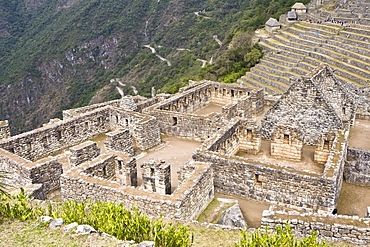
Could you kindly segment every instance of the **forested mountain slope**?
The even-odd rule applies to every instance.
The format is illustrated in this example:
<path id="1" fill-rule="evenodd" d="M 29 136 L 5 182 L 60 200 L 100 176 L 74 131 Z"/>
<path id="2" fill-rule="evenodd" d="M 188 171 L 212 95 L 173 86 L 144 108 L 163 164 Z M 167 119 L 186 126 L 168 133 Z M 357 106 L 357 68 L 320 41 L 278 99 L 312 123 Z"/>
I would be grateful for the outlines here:
<path id="1" fill-rule="evenodd" d="M 152 86 L 162 92 L 174 92 L 188 80 L 202 76 L 211 79 L 218 79 L 222 76 L 226 80 L 243 68 L 250 65 L 261 52 L 251 46 L 248 31 L 262 26 L 269 17 L 285 12 L 295 3 L 291 0 L 240 0 L 226 1 L 204 0 L 0 0 L 0 120 L 10 119 L 12 132 L 16 133 L 37 127 L 52 117 L 60 117 L 61 110 L 119 97 L 113 77 L 121 79 L 126 94 L 134 94 L 133 85 L 143 96 L 149 96 Z M 211 60 L 220 62 L 216 65 L 209 65 L 202 69 L 202 66 L 208 64 Z M 245 61 L 244 56 L 250 52 L 253 59 Z"/>

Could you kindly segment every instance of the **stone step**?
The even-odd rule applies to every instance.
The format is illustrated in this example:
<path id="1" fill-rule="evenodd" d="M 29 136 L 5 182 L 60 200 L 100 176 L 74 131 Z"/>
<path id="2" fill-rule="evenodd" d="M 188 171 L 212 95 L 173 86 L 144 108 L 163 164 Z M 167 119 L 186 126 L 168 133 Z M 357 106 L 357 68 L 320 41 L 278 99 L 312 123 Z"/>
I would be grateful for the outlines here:
<path id="1" fill-rule="evenodd" d="M 364 85 L 357 83 L 359 82 L 354 81 L 340 75 L 335 73 L 335 76 L 339 79 L 344 82 L 348 82 L 353 84 L 357 87 L 361 87 Z"/>
<path id="2" fill-rule="evenodd" d="M 261 74 L 256 74 L 253 69 L 253 72 L 251 68 L 251 71 L 245 74 L 247 75 L 244 75 L 255 80 L 263 84 L 271 86 L 279 89 L 282 91 L 286 91 L 289 86 L 288 83 L 286 84 L 279 81 L 274 81 L 273 79 L 265 77 L 262 72 Z"/>
<path id="3" fill-rule="evenodd" d="M 254 88 L 257 87 L 257 86 L 251 83 L 245 79 L 242 78 L 248 78 L 244 76 L 243 76 L 237 80 L 237 82 L 238 84 L 243 85 L 245 86 Z"/>
<path id="4" fill-rule="evenodd" d="M 306 56 L 311 56 L 317 58 L 325 63 L 332 64 L 336 66 L 341 67 L 341 63 L 345 63 L 342 65 L 346 67 L 352 71 L 359 74 L 359 83 L 364 83 L 362 82 L 367 81 L 360 77 L 370 77 L 369 69 L 365 68 L 368 67 L 367 63 L 362 61 L 328 49 L 323 47 L 315 47 L 315 51 L 309 50 L 304 50 L 305 46 L 300 45 L 298 49 L 294 46 L 298 43 L 292 42 L 288 44 L 285 44 L 275 39 L 269 39 L 265 41 L 269 43 L 274 46 L 283 50 L 293 51 L 294 52 L 299 53 Z M 313 48 L 308 48 L 311 49 Z"/>
<path id="5" fill-rule="evenodd" d="M 315 65 L 306 61 L 302 61 L 298 63 L 298 67 L 299 67 L 305 70 L 306 71 L 310 72 L 311 71 L 316 67 L 319 65 Z"/>
<path id="6" fill-rule="evenodd" d="M 325 57 L 328 62 L 340 67 L 345 67 L 349 69 L 351 71 L 356 73 L 360 76 L 370 78 L 370 69 L 369 65 L 370 63 L 366 63 L 366 61 L 362 61 L 351 57 L 349 57 L 344 54 L 339 53 L 332 50 L 327 49 L 323 47 L 318 47 L 315 52 L 321 54 L 322 57 Z M 327 55 L 325 56 L 322 55 Z"/>
<path id="7" fill-rule="evenodd" d="M 313 42 L 308 41 L 300 42 L 293 41 L 286 38 L 279 34 L 277 34 L 272 37 L 272 38 L 280 42 L 281 43 L 298 48 L 308 51 L 314 51 L 316 46 L 317 46 L 321 45 Z"/>
<path id="8" fill-rule="evenodd" d="M 296 67 L 292 68 L 292 71 L 296 72 L 297 74 L 304 75 L 308 74 L 308 73 L 312 71 L 307 69 L 306 69 L 302 67 L 299 67 L 299 65 Z"/>
<path id="9" fill-rule="evenodd" d="M 322 42 L 318 43 L 313 40 L 308 41 L 307 39 L 311 37 L 309 36 L 303 35 L 299 37 L 286 35 L 290 38 L 294 38 L 295 43 L 305 44 L 306 45 L 310 45 L 313 47 L 322 47 L 326 49 L 332 50 L 338 53 L 343 54 L 341 60 L 348 62 L 348 57 L 350 57 L 353 63 L 354 62 L 358 67 L 366 69 L 365 68 L 364 62 L 366 64 L 370 63 L 370 59 L 367 53 L 367 55 L 365 55 L 357 52 L 355 51 L 359 51 L 366 54 L 367 52 L 366 50 L 360 49 L 355 49 L 355 48 L 351 50 L 350 47 L 349 48 L 347 44 L 347 49 L 329 43 L 330 39 L 328 40 L 314 39 Z M 287 44 L 289 39 L 285 37 L 283 38 L 282 39 L 280 34 L 275 34 L 274 38 L 279 41 Z M 290 44 L 296 47 L 298 47 L 293 43 Z M 299 49 L 300 48 L 304 49 L 304 47 L 300 45 Z"/>
<path id="10" fill-rule="evenodd" d="M 325 43 L 327 44 L 322 44 L 321 48 L 332 51 L 335 55 L 340 56 L 342 57 L 341 61 L 349 62 L 349 61 L 353 64 L 361 68 L 369 70 L 370 68 L 366 68 L 370 63 L 370 58 L 369 56 L 365 56 L 356 52 L 344 49 L 344 48 L 332 45 L 333 44 Z"/>
<path id="11" fill-rule="evenodd" d="M 297 53 L 304 56 L 309 55 L 309 51 L 304 50 L 299 48 L 296 48 L 292 46 L 284 44 L 274 39 L 266 39 L 265 42 L 270 45 L 275 47 L 278 50 L 285 50 L 289 52 Z"/>
<path id="12" fill-rule="evenodd" d="M 271 55 L 270 56 L 266 56 L 264 59 L 260 60 L 260 63 L 266 63 L 268 65 L 272 63 L 285 66 L 288 67 L 294 67 L 297 63 L 299 60 L 293 58 L 289 60 L 287 59 L 282 59 L 278 57 Z M 286 58 L 288 57 L 283 57 Z M 293 61 L 295 62 L 292 62 Z"/>
<path id="13" fill-rule="evenodd" d="M 273 57 L 273 58 L 288 62 L 295 64 L 302 60 L 302 55 L 300 54 L 289 52 L 281 52 L 279 53 L 273 53 L 268 57 Z"/>
<path id="14" fill-rule="evenodd" d="M 368 49 L 364 47 L 356 46 L 353 42 L 351 43 L 347 43 L 344 41 L 348 39 L 342 38 L 341 41 L 336 40 L 327 40 L 327 43 L 332 45 L 335 46 L 343 48 L 349 51 L 355 52 L 368 57 L 370 56 L 370 49 Z M 370 48 L 370 43 L 368 45 Z"/>
<path id="15" fill-rule="evenodd" d="M 331 67 L 336 70 L 338 70 L 338 73 L 343 76 L 346 77 L 351 80 L 356 81 L 361 84 L 365 85 L 367 80 L 369 80 L 367 78 L 357 73 L 357 71 L 359 68 L 352 65 L 351 64 L 339 61 L 331 56 L 330 55 L 326 56 L 325 54 L 319 53 L 312 53 L 309 58 L 305 58 L 305 61 L 309 62 L 313 62 L 315 60 L 311 59 L 314 58 L 318 61 L 322 63 L 327 63 Z M 316 67 L 319 64 L 315 63 Z"/>
<path id="16" fill-rule="evenodd" d="M 275 63 L 265 64 L 267 63 L 263 64 L 260 63 L 256 65 L 255 68 L 266 71 L 271 74 L 275 74 L 276 75 L 290 78 L 291 77 L 299 77 L 300 75 L 296 73 L 291 71 L 291 67 L 290 67 Z M 288 80 L 288 84 L 289 82 L 291 80 Z"/>
<path id="17" fill-rule="evenodd" d="M 256 66 L 251 68 L 250 72 L 251 72 L 257 75 L 262 76 L 268 79 L 269 80 L 273 81 L 283 87 L 285 87 L 290 84 L 290 77 L 283 75 L 285 73 L 280 71 L 280 72 L 275 70 L 274 68 L 262 65 L 258 67 Z M 280 87 L 276 85 L 272 85 L 274 86 L 279 88 Z"/>
<path id="18" fill-rule="evenodd" d="M 350 27 L 346 27 L 345 29 L 340 32 L 344 32 L 349 33 L 355 35 L 353 34 L 360 35 L 357 37 L 365 37 L 365 38 L 368 42 L 370 39 L 370 30 L 362 29 L 363 28 Z M 360 38 L 359 40 L 361 40 Z"/>
<path id="19" fill-rule="evenodd" d="M 334 34 L 328 35 L 319 31 L 307 31 L 299 29 L 294 26 L 287 29 L 287 31 L 292 33 L 298 36 L 304 35 L 308 35 L 322 39 L 330 39 L 332 38 Z"/>
<path id="20" fill-rule="evenodd" d="M 301 27 L 305 27 L 306 29 L 310 29 L 315 32 L 318 31 L 325 31 L 329 36 L 333 34 L 337 34 L 339 31 L 343 29 L 343 27 L 336 25 L 331 25 L 331 22 L 322 22 L 321 24 L 306 22 L 301 21 L 301 22 L 297 23 L 299 24 L 297 28 Z"/>
<path id="21" fill-rule="evenodd" d="M 269 94 L 283 93 L 284 91 L 270 85 L 265 84 L 250 77 L 246 76 L 242 76 L 238 81 L 239 84 L 244 83 L 248 85 L 253 85 L 254 87 L 263 88 L 264 88 L 266 92 L 271 93 Z M 246 73 L 249 74 L 249 73 L 250 72 Z"/>

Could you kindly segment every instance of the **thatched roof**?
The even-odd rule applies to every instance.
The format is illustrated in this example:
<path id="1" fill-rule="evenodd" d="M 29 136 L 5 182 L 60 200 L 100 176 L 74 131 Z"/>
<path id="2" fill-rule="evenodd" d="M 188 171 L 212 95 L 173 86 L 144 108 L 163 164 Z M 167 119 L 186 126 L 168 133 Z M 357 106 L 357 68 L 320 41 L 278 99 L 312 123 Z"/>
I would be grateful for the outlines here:
<path id="1" fill-rule="evenodd" d="M 294 11 L 289 11 L 287 15 L 287 18 L 290 20 L 296 20 L 298 17 L 296 12 Z"/>
<path id="2" fill-rule="evenodd" d="M 270 18 L 266 23 L 265 25 L 267 26 L 274 27 L 278 27 L 276 26 L 280 27 L 280 23 L 275 19 L 274 18 Z"/>
<path id="3" fill-rule="evenodd" d="M 292 9 L 305 10 L 308 8 L 302 3 L 295 3 L 292 7 Z"/>

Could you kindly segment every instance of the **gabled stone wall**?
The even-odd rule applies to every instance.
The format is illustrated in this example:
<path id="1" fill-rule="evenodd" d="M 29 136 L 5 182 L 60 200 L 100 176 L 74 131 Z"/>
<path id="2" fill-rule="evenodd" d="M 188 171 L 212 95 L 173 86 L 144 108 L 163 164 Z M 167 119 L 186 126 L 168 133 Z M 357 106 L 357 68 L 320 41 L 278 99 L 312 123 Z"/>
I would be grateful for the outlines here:
<path id="1" fill-rule="evenodd" d="M 288 91 L 283 94 L 278 102 L 271 108 L 270 108 L 261 122 L 263 139 L 271 139 L 271 135 L 276 126 L 280 124 L 294 124 L 302 131 L 304 145 L 315 145 L 324 132 L 334 129 L 341 129 L 343 126 L 342 115 L 338 115 L 337 108 L 343 109 L 342 102 L 347 100 L 344 92 L 340 94 L 343 100 L 332 98 L 333 93 L 328 96 L 328 85 L 318 86 L 316 82 L 320 80 L 316 77 L 326 75 L 326 70 L 315 71 L 309 76 L 300 78 L 292 84 Z M 351 117 L 354 117 L 354 109 L 348 102 L 348 108 L 345 108 L 347 113 L 345 120 L 349 121 Z M 330 76 L 327 81 L 333 81 Z M 336 105 L 333 103 L 340 101 Z M 324 91 L 322 88 L 326 88 Z"/>

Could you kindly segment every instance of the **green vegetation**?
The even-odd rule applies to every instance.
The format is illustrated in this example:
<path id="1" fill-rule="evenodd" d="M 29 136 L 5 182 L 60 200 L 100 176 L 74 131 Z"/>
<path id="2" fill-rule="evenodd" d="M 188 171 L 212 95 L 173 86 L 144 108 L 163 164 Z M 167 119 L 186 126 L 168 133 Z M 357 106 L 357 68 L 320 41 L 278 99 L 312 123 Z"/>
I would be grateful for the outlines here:
<path id="1" fill-rule="evenodd" d="M 1 197 L 0 205 L 1 219 L 10 219 L 33 220 L 43 215 L 49 215 L 55 218 L 63 218 L 66 224 L 76 222 L 79 224 L 86 224 L 90 225 L 96 229 L 112 235 L 122 240 L 134 240 L 135 242 L 148 241 L 155 241 L 157 246 L 189 246 L 192 241 L 192 236 L 186 227 L 180 225 L 169 223 L 164 223 L 162 219 L 156 220 L 150 219 L 146 216 L 142 214 L 136 209 L 132 211 L 123 208 L 122 204 L 116 204 L 112 202 L 105 203 L 101 202 L 92 203 L 86 202 L 67 201 L 59 204 L 49 204 L 47 209 L 43 207 L 32 204 L 29 196 L 25 194 L 23 188 L 20 193 L 14 196 L 6 195 Z"/>
<path id="2" fill-rule="evenodd" d="M 120 78 L 127 85 L 124 89 L 126 94 L 133 93 L 130 86 L 134 85 L 142 96 L 149 96 L 153 86 L 160 92 L 175 92 L 190 80 L 207 79 L 218 80 L 230 83 L 234 82 L 259 60 L 262 54 L 261 47 L 252 44 L 252 34 L 254 29 L 261 28 L 269 17 L 277 18 L 294 4 L 294 0 L 238 0 L 230 2 L 207 0 L 172 1 L 168 0 L 123 1 L 111 0 L 88 0 L 70 1 L 52 0 L 48 1 L 0 0 L 0 98 L 0 119 L 10 119 L 13 133 L 35 128 L 52 117 L 61 117 L 61 110 L 86 105 L 96 93 L 110 85 L 111 78 Z M 161 60 L 146 47 L 147 43 L 155 48 L 158 54 L 171 62 L 171 67 Z M 118 96 L 116 90 L 111 90 L 111 94 L 105 94 L 101 100 L 111 99 Z M 213 64 L 202 67 L 202 62 L 196 59 L 213 60 Z M 214 34 L 221 41 L 221 45 L 216 41 Z"/>
<path id="3" fill-rule="evenodd" d="M 268 233 L 262 233 L 258 230 L 250 236 L 247 232 L 243 231 L 241 232 L 242 238 L 239 244 L 235 244 L 236 247 L 278 247 L 282 246 L 289 247 L 322 247 L 327 246 L 325 242 L 321 243 L 317 241 L 317 233 L 315 232 L 309 236 L 301 239 L 298 239 L 293 236 L 292 231 L 288 223 L 286 223 L 284 227 L 278 226 L 276 228 L 276 233 L 266 232 Z"/>

